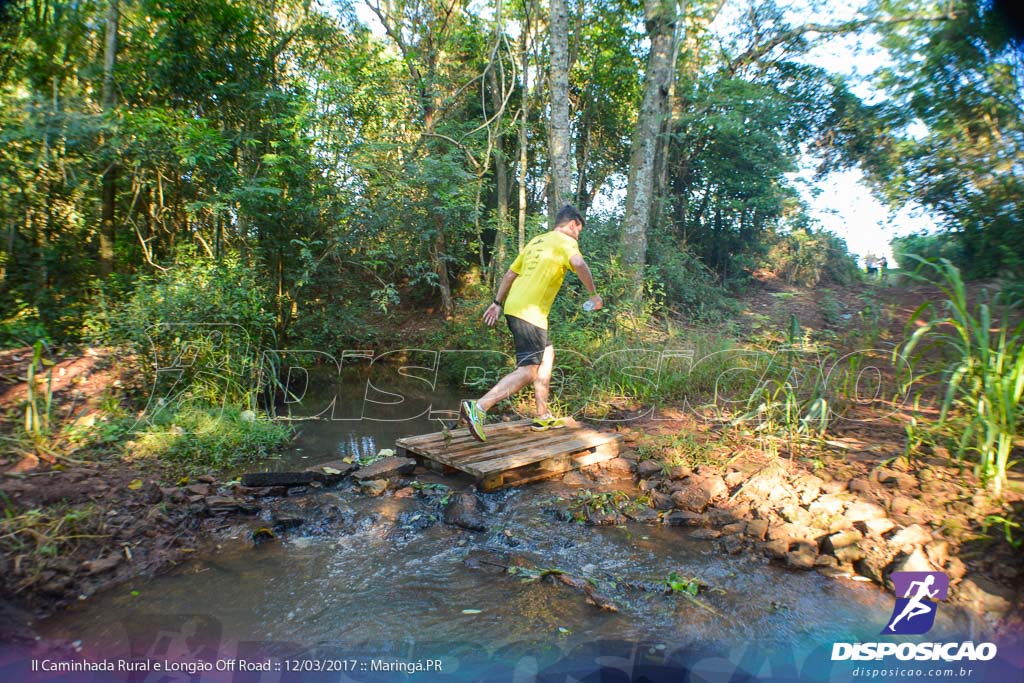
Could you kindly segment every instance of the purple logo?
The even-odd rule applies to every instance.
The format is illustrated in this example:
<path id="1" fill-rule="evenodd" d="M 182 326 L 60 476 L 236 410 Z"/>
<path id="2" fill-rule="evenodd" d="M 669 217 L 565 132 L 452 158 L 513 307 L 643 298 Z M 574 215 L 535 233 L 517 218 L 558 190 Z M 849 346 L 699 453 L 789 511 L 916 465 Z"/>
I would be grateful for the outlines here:
<path id="1" fill-rule="evenodd" d="M 949 578 L 943 572 L 893 572 L 891 578 L 894 584 L 897 598 L 890 621 L 881 633 L 885 635 L 917 635 L 925 633 L 933 627 L 938 602 L 946 600 L 949 587 Z"/>

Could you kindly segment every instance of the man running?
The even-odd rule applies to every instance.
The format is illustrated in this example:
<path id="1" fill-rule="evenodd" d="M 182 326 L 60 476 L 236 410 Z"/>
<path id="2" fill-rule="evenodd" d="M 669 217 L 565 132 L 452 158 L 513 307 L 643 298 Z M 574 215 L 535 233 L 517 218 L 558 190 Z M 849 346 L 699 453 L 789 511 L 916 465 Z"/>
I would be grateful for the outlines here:
<path id="1" fill-rule="evenodd" d="M 551 415 L 547 404 L 555 350 L 548 340 L 548 314 L 562 283 L 567 269 L 575 272 L 591 296 L 589 302 L 593 310 L 601 309 L 603 302 L 594 285 L 591 272 L 580 253 L 577 240 L 584 225 L 583 217 L 574 207 L 567 205 L 557 212 L 554 229 L 531 240 L 517 257 L 503 277 L 492 303 L 484 313 L 483 320 L 489 327 L 494 325 L 504 309 L 506 321 L 513 336 L 517 366 L 515 370 L 504 377 L 480 399 L 461 401 L 460 418 L 466 422 L 473 437 L 480 441 L 485 441 L 484 427 L 487 411 L 495 404 L 513 395 L 528 384 L 533 383 L 537 414 L 531 426 L 536 432 L 561 427 L 565 424 Z"/>
<path id="2" fill-rule="evenodd" d="M 909 600 L 902 612 L 894 618 L 887 628 L 888 631 L 893 632 L 897 623 L 905 619 L 909 621 L 915 617 L 930 613 L 934 608 L 924 603 L 925 598 L 933 598 L 939 593 L 938 588 L 934 591 L 930 590 L 935 581 L 935 575 L 929 574 L 924 580 L 911 582 L 908 587 L 907 592 Z"/>

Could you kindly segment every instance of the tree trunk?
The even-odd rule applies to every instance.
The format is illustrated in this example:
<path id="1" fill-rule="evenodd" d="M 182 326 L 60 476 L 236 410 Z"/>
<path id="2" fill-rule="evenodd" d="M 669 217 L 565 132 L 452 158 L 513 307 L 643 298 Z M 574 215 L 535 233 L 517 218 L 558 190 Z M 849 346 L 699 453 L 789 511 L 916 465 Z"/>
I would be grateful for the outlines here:
<path id="1" fill-rule="evenodd" d="M 104 171 L 102 177 L 100 247 L 99 261 L 101 275 L 105 277 L 111 274 L 114 269 L 116 231 L 115 220 L 117 165 L 111 162 Z M 118 44 L 119 0 L 108 0 L 104 57 L 104 75 L 102 95 L 102 106 L 104 113 L 108 115 L 115 109 L 115 94 L 114 73 Z"/>
<path id="2" fill-rule="evenodd" d="M 634 285 L 632 294 L 635 302 L 642 298 L 644 266 L 646 262 L 647 234 L 655 198 L 655 164 L 659 135 L 666 112 L 673 75 L 673 48 L 676 44 L 675 34 L 678 12 L 676 0 L 645 0 L 645 22 L 651 44 L 645 79 L 645 92 L 633 138 L 623 228 L 622 251 L 624 262 L 633 280 Z"/>
<path id="3" fill-rule="evenodd" d="M 509 199 L 508 166 L 504 151 L 504 136 L 499 132 L 492 153 L 495 171 L 495 180 L 497 197 L 496 218 L 496 231 L 491 258 L 491 279 L 493 285 L 502 276 L 505 263 L 507 235 L 509 224 Z M 490 72 L 491 81 L 492 105 L 496 112 L 502 107 L 502 94 L 499 90 L 498 80 L 493 67 Z"/>
<path id="4" fill-rule="evenodd" d="M 518 192 L 518 251 L 522 251 L 525 245 L 525 232 L 527 205 L 528 150 L 529 90 L 529 65 L 528 55 L 530 28 L 529 16 L 527 15 L 524 22 L 521 47 L 522 95 L 521 117 L 519 133 L 519 169 Z"/>
<path id="5" fill-rule="evenodd" d="M 550 119 L 548 129 L 550 180 L 548 189 L 549 205 L 549 222 L 552 226 L 556 212 L 564 205 L 572 201 L 569 114 L 569 40 L 568 11 L 565 0 L 550 0 L 549 42 L 551 55 L 549 75 L 550 87 Z"/>
<path id="6" fill-rule="evenodd" d="M 435 221 L 437 232 L 434 245 L 431 251 L 431 258 L 435 272 L 438 276 L 438 284 L 442 301 L 442 314 L 447 318 L 451 318 L 454 313 L 454 304 L 451 289 L 447 263 L 445 259 L 446 251 L 446 243 L 443 218 L 438 216 Z"/>

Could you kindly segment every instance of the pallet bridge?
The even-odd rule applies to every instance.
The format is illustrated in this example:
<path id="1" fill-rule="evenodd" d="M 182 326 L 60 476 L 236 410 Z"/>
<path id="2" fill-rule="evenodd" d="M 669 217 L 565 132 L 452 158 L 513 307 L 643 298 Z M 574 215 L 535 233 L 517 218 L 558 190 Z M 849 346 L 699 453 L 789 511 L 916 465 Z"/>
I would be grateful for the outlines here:
<path id="1" fill-rule="evenodd" d="M 461 471 L 475 477 L 481 490 L 488 491 L 528 483 L 616 457 L 623 440 L 623 435 L 598 431 L 567 418 L 565 428 L 536 432 L 530 429 L 530 419 L 496 424 L 485 427 L 486 442 L 477 442 L 464 427 L 447 433 L 439 432 L 396 440 L 398 455 L 414 458 L 430 469 L 443 473 Z"/>

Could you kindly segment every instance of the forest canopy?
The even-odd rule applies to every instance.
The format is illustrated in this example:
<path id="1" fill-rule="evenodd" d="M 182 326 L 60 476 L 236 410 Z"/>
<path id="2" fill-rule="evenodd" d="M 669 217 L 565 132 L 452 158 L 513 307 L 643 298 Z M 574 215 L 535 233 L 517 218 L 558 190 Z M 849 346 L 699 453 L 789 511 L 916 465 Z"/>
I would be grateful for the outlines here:
<path id="1" fill-rule="evenodd" d="M 192 285 L 199 302 L 211 268 L 249 288 L 221 310 L 285 341 L 329 349 L 359 335 L 367 316 L 413 305 L 450 318 L 461 301 L 481 301 L 520 247 L 565 203 L 575 203 L 589 219 L 583 249 L 594 255 L 602 288 L 621 302 L 712 318 L 715 298 L 763 266 L 812 284 L 822 277 L 851 278 L 854 266 L 841 240 L 817 228 L 789 176 L 809 157 L 823 173 L 856 166 L 864 170 L 875 192 L 894 208 L 911 202 L 932 213 L 965 271 L 976 276 L 1022 275 L 1024 176 L 1024 62 L 1005 10 L 988 2 L 871 0 L 854 14 L 835 19 L 822 3 L 645 0 L 468 2 L 464 0 L 19 0 L 3 4 L 0 26 L 0 295 L 5 343 L 76 339 L 117 327 L 107 311 L 130 310 L 136 293 Z M 864 101 L 847 78 L 812 62 L 812 48 L 839 35 L 877 40 L 890 59 L 869 81 L 878 96 Z"/>

